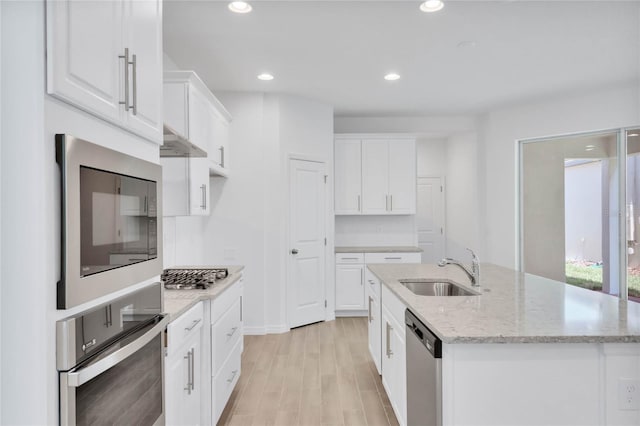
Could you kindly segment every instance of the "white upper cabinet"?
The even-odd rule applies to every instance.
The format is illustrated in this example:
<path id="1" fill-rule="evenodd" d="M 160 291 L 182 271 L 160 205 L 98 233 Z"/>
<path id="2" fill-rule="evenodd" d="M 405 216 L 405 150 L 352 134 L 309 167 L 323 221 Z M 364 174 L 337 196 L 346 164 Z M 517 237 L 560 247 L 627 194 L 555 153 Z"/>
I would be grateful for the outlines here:
<path id="1" fill-rule="evenodd" d="M 361 157 L 361 140 L 336 140 L 335 145 L 335 180 L 336 184 L 335 191 L 335 214 L 359 214 L 362 210 L 362 180 Z"/>
<path id="2" fill-rule="evenodd" d="M 362 183 L 363 203 L 362 214 L 389 214 L 389 193 L 388 189 L 389 173 L 389 143 L 385 140 L 362 140 Z"/>
<path id="3" fill-rule="evenodd" d="M 232 117 L 224 107 L 194 72 L 190 71 L 164 71 L 164 123 L 178 134 L 207 153 L 208 168 L 211 175 L 228 176 L 229 155 L 228 149 L 229 143 L 229 124 Z"/>
<path id="4" fill-rule="evenodd" d="M 417 177 L 416 166 L 416 151 L 415 140 L 390 140 L 388 154 L 388 167 L 389 173 L 388 177 L 389 211 L 392 214 L 416 214 L 416 208 Z"/>
<path id="5" fill-rule="evenodd" d="M 206 158 L 160 158 L 163 170 L 163 216 L 179 216 L 210 215 L 210 186 L 208 162 Z"/>
<path id="6" fill-rule="evenodd" d="M 416 155 L 414 139 L 390 139 L 374 138 L 361 140 L 352 138 L 337 139 L 335 143 L 335 214 L 340 215 L 364 214 L 369 215 L 389 215 L 416 214 Z"/>
<path id="7" fill-rule="evenodd" d="M 153 135 L 161 134 L 162 128 L 162 66 L 162 2 L 146 0 L 142 1 L 134 0 L 125 2 L 125 26 L 128 30 L 126 34 L 126 46 L 130 48 L 131 62 L 135 54 L 135 66 L 129 71 L 132 71 L 131 103 L 135 108 L 126 116 L 128 120 L 127 125 L 137 133 Z"/>
<path id="8" fill-rule="evenodd" d="M 50 94 L 92 114 L 157 143 L 162 144 L 162 111 L 160 100 L 162 93 L 162 4 L 160 0 L 116 0 L 105 2 L 90 1 L 48 0 L 47 5 L 47 89 Z"/>

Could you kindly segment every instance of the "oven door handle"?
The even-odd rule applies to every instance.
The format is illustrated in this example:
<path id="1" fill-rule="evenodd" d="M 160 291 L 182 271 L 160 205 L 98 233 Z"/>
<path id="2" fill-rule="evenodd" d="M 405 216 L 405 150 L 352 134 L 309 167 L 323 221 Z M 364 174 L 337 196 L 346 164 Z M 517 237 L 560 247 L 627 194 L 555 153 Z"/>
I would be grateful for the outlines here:
<path id="1" fill-rule="evenodd" d="M 73 387 L 78 387 L 96 377 L 124 360 L 142 348 L 151 341 L 166 328 L 169 322 L 169 316 L 167 315 L 152 328 L 133 342 L 91 365 L 74 372 L 67 373 L 68 386 Z"/>

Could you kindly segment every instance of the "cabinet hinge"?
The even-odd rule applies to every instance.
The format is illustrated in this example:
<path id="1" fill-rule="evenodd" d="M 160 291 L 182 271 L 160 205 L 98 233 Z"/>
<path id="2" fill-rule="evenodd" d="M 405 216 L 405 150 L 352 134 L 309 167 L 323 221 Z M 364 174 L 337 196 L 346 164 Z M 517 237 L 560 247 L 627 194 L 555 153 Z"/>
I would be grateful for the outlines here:
<path id="1" fill-rule="evenodd" d="M 442 226 L 440 230 L 442 235 L 443 235 L 443 229 Z"/>
<path id="2" fill-rule="evenodd" d="M 324 175 L 324 182 L 326 185 L 327 181 L 328 175 Z"/>
<path id="3" fill-rule="evenodd" d="M 325 309 L 327 306 L 327 300 L 325 300 L 324 303 Z"/>
<path id="4" fill-rule="evenodd" d="M 324 240 L 324 244 L 326 247 L 327 243 L 327 239 L 325 236 Z"/>
<path id="5" fill-rule="evenodd" d="M 440 191 L 443 192 L 443 186 L 440 186 Z"/>

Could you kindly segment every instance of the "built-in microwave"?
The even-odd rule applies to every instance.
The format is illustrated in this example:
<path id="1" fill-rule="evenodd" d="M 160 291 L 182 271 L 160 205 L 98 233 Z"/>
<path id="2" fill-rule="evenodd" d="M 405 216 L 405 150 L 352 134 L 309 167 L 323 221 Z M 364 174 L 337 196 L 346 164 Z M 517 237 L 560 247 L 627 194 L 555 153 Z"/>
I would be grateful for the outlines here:
<path id="1" fill-rule="evenodd" d="M 161 166 L 102 147 L 69 135 L 57 134 L 56 139 L 56 158 L 61 171 L 61 278 L 57 285 L 57 309 L 67 309 L 103 296 L 158 275 L 162 272 L 162 228 L 161 199 L 162 171 Z"/>

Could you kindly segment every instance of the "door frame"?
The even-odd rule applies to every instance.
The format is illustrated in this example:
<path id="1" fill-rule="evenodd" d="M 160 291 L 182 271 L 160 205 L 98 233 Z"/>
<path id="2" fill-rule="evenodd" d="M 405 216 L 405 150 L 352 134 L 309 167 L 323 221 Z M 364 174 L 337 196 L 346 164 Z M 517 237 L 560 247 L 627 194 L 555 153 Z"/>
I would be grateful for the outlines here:
<path id="1" fill-rule="evenodd" d="M 329 320 L 328 311 L 333 304 L 329 302 L 329 296 L 328 285 L 331 280 L 329 280 L 328 267 L 330 263 L 329 249 L 332 241 L 328 236 L 328 218 L 331 211 L 328 200 L 330 195 L 329 190 L 330 183 L 327 168 L 327 162 L 324 158 L 303 154 L 295 154 L 291 153 L 286 156 L 287 193 L 286 198 L 287 205 L 286 212 L 286 239 L 285 243 L 286 255 L 285 267 L 286 271 L 285 275 L 286 279 L 285 286 L 285 321 L 287 330 L 291 330 L 292 306 L 292 302 L 290 288 L 293 278 L 292 258 L 289 253 L 291 245 L 292 232 L 291 225 L 291 202 L 292 198 L 291 185 L 292 181 L 291 168 L 292 161 L 304 161 L 321 164 L 323 166 L 325 179 L 324 204 L 324 230 L 326 241 L 324 253 L 324 266 L 325 270 L 323 292 L 326 303 L 323 321 Z"/>
<path id="2" fill-rule="evenodd" d="M 417 197 L 418 180 L 422 178 L 435 178 L 440 179 L 442 190 L 441 194 L 442 200 L 441 206 L 442 224 L 442 241 L 443 257 L 447 255 L 447 237 L 446 239 L 447 231 L 447 216 L 446 218 L 447 206 L 446 193 L 447 189 L 446 182 L 446 175 L 416 175 L 416 204 L 418 195 Z M 416 223 L 415 225 L 416 245 L 419 245 L 418 236 L 418 228 Z M 416 215 L 417 217 L 417 210 Z"/>

